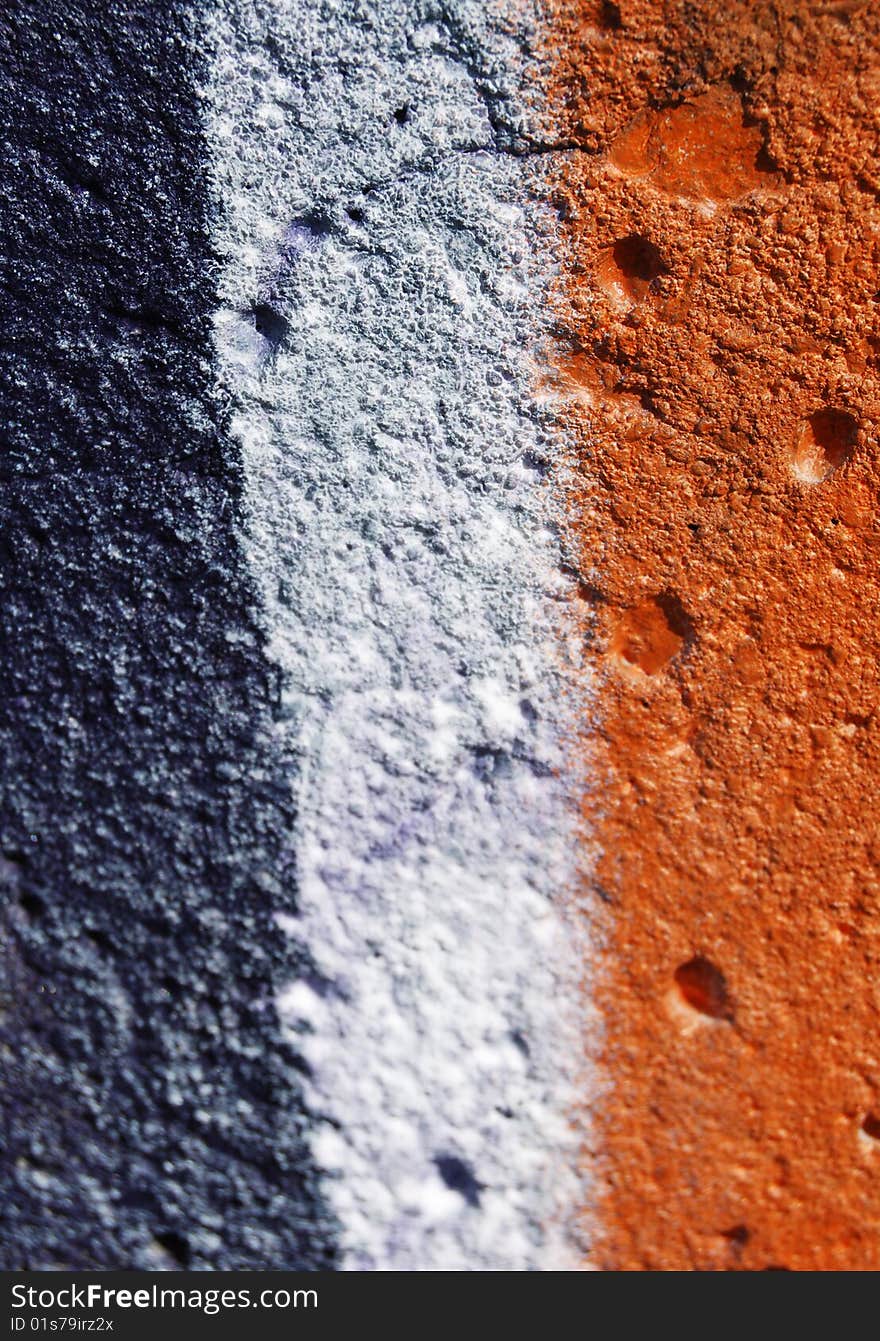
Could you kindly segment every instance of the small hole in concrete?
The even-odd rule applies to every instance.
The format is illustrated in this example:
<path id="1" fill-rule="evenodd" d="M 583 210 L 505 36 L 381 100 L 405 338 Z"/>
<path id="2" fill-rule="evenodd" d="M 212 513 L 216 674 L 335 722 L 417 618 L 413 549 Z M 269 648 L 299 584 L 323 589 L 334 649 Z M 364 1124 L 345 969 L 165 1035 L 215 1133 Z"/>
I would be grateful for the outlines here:
<path id="1" fill-rule="evenodd" d="M 652 284 L 666 269 L 656 246 L 643 236 L 634 234 L 618 240 L 604 252 L 598 266 L 597 277 L 604 290 L 616 303 L 621 304 L 640 302 L 647 296 Z"/>
<path id="2" fill-rule="evenodd" d="M 405 104 L 394 111 L 394 119 L 399 125 L 403 125 L 409 122 L 411 118 L 411 110 L 409 105 Z"/>
<path id="3" fill-rule="evenodd" d="M 270 305 L 265 303 L 254 305 L 251 314 L 255 330 L 266 340 L 274 351 L 285 339 L 289 332 L 289 324 L 285 317 Z"/>
<path id="4" fill-rule="evenodd" d="M 90 194 L 97 202 L 106 203 L 109 199 L 108 192 L 93 167 L 81 162 L 70 162 L 60 165 L 59 174 L 64 182 L 77 194 Z"/>
<path id="5" fill-rule="evenodd" d="M 511 1040 L 523 1055 L 527 1057 L 530 1055 L 530 1049 L 526 1039 L 520 1030 L 512 1030 L 510 1036 Z"/>
<path id="6" fill-rule="evenodd" d="M 873 1112 L 869 1112 L 863 1120 L 860 1129 L 863 1136 L 872 1142 L 880 1143 L 880 1116 Z"/>
<path id="7" fill-rule="evenodd" d="M 613 634 L 610 647 L 612 653 L 650 677 L 655 675 L 675 657 L 693 638 L 693 624 L 678 598 L 671 593 L 662 593 L 633 607 L 623 613 Z"/>
<path id="8" fill-rule="evenodd" d="M 155 1235 L 156 1241 L 182 1268 L 187 1268 L 191 1260 L 191 1250 L 188 1241 L 181 1235 L 172 1231 Z"/>
<path id="9" fill-rule="evenodd" d="M 734 1245 L 738 1247 L 744 1247 L 748 1242 L 751 1236 L 750 1232 L 746 1226 L 741 1223 L 729 1229 L 722 1232 L 722 1237 L 728 1240 Z"/>
<path id="10" fill-rule="evenodd" d="M 707 959 L 701 956 L 696 956 L 676 969 L 674 978 L 683 1002 L 698 1014 L 715 1019 L 731 1019 L 732 1012 L 725 978 L 719 969 Z"/>
<path id="11" fill-rule="evenodd" d="M 621 274 L 628 279 L 649 283 L 661 274 L 664 269 L 658 248 L 647 239 L 638 235 L 631 235 L 615 242 L 612 248 L 612 255 Z"/>
<path id="12" fill-rule="evenodd" d="M 798 440 L 791 457 L 792 471 L 796 478 L 805 483 L 814 484 L 822 482 L 851 459 L 858 427 L 856 419 L 848 412 L 832 408 L 824 408 L 813 413 L 802 427 Z"/>
<path id="13" fill-rule="evenodd" d="M 306 238 L 317 240 L 324 238 L 330 235 L 332 231 L 332 223 L 320 210 L 312 210 L 291 220 L 288 230 L 288 240 L 296 244 L 300 243 Z"/>
<path id="14" fill-rule="evenodd" d="M 452 1155 L 440 1155 L 435 1158 L 434 1162 L 443 1181 L 449 1189 L 459 1193 L 469 1206 L 476 1208 L 480 1203 L 480 1194 L 484 1186 L 478 1182 L 471 1168 L 464 1160 Z"/>
<path id="15" fill-rule="evenodd" d="M 618 31 L 622 26 L 622 20 L 621 11 L 619 5 L 609 0 L 602 0 L 599 19 L 600 26 L 607 31 Z"/>
<path id="16" fill-rule="evenodd" d="M 28 917 L 33 920 L 37 920 L 43 917 L 46 911 L 45 905 L 42 899 L 31 892 L 25 891 L 19 897 L 19 904 Z"/>

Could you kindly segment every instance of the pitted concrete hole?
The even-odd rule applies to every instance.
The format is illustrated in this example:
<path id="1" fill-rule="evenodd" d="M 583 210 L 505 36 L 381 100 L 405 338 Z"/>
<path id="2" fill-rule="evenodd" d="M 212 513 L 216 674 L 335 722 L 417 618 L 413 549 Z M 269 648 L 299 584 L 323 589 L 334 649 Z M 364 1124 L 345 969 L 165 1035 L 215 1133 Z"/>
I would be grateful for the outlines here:
<path id="1" fill-rule="evenodd" d="M 24 890 L 19 896 L 19 905 L 31 921 L 36 921 L 42 918 L 46 912 L 46 906 L 42 899 L 37 895 L 28 890 Z"/>
<path id="2" fill-rule="evenodd" d="M 741 1248 L 745 1246 L 751 1237 L 749 1229 L 743 1224 L 738 1224 L 729 1229 L 722 1231 L 722 1236 L 732 1244 Z"/>
<path id="3" fill-rule="evenodd" d="M 600 6 L 599 23 L 601 28 L 606 31 L 618 31 L 623 26 L 620 6 L 610 0 L 602 0 Z"/>
<path id="4" fill-rule="evenodd" d="M 447 1154 L 435 1156 L 434 1163 L 445 1185 L 451 1190 L 460 1194 L 468 1205 L 477 1209 L 480 1204 L 480 1195 L 485 1187 L 477 1179 L 470 1165 L 458 1156 Z"/>
<path id="5" fill-rule="evenodd" d="M 858 427 L 857 422 L 853 415 L 843 410 L 827 407 L 812 413 L 803 425 L 791 457 L 791 468 L 794 475 L 801 483 L 812 484 L 821 483 L 847 463 L 852 458 Z"/>
<path id="6" fill-rule="evenodd" d="M 282 344 L 289 334 L 289 323 L 282 313 L 270 304 L 266 303 L 258 303 L 253 306 L 251 313 L 253 324 L 256 331 L 267 343 L 269 347 L 273 352 Z"/>
<path id="7" fill-rule="evenodd" d="M 865 1116 L 860 1126 L 859 1137 L 863 1146 L 870 1150 L 880 1150 L 880 1114 L 874 1111 L 869 1111 Z"/>
<path id="8" fill-rule="evenodd" d="M 624 663 L 648 676 L 655 676 L 693 639 L 693 625 L 682 604 L 674 594 L 666 592 L 643 601 L 627 610 L 621 616 L 611 638 L 610 652 Z"/>
<path id="9" fill-rule="evenodd" d="M 715 1020 L 731 1020 L 733 1014 L 725 978 L 721 971 L 710 961 L 702 956 L 696 956 L 675 969 L 674 980 L 682 1003 L 697 1014 Z"/>
<path id="10" fill-rule="evenodd" d="M 655 280 L 667 270 L 657 247 L 646 237 L 636 234 L 631 234 L 618 240 L 601 255 L 597 276 L 600 284 L 610 298 L 620 304 L 629 304 L 643 301 L 648 295 Z"/>
<path id="11" fill-rule="evenodd" d="M 175 1262 L 181 1268 L 186 1269 L 191 1263 L 191 1249 L 188 1240 L 176 1232 L 170 1231 L 155 1235 L 155 1241 Z"/>

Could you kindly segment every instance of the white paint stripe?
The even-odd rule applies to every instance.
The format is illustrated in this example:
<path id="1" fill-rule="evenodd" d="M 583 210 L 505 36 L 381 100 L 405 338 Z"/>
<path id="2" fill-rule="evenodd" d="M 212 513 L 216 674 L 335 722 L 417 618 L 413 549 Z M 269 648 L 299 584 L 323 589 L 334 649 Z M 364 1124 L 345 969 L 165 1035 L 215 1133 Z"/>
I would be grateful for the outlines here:
<path id="1" fill-rule="evenodd" d="M 559 910 L 572 881 L 573 819 L 559 780 L 564 699 L 548 610 L 563 581 L 537 470 L 547 434 L 531 399 L 528 350 L 541 334 L 542 289 L 551 273 L 545 217 L 526 201 L 526 164 L 494 152 L 486 108 L 436 5 L 409 0 L 314 5 L 312 0 L 226 0 L 213 14 L 209 130 L 222 221 L 218 243 L 224 262 L 217 342 L 245 459 L 249 521 L 246 546 L 261 593 L 272 655 L 285 672 L 283 734 L 299 760 L 297 846 L 302 917 L 281 922 L 307 943 L 329 985 L 292 984 L 277 1006 L 313 1069 L 314 1144 L 351 1268 L 523 1268 L 571 1262 L 567 1211 L 578 1203 L 576 1131 L 569 1117 L 582 1075 L 582 1023 L 575 985 L 585 949 Z M 516 86 L 526 19 L 460 0 L 444 9 Z M 454 1190 L 450 1159 L 463 1161 L 480 1186 Z"/>

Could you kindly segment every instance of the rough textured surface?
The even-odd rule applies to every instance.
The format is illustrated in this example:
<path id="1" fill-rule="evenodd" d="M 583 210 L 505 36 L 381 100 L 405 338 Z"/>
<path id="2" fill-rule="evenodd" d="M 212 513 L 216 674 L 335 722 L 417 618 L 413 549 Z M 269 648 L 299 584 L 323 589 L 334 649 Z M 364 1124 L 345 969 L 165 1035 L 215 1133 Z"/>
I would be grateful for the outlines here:
<path id="1" fill-rule="evenodd" d="M 527 198 L 535 141 L 517 98 L 536 29 L 529 8 L 416 0 L 363 4 L 244 3 L 218 6 L 213 23 L 210 132 L 224 261 L 218 343 L 246 464 L 248 557 L 262 596 L 271 653 L 283 674 L 278 740 L 298 755 L 296 849 L 303 915 L 280 923 L 313 950 L 318 972 L 279 995 L 281 1015 L 310 1065 L 309 1101 L 323 1116 L 312 1137 L 351 1267 L 504 1268 L 562 1265 L 573 1259 L 565 1211 L 579 1195 L 573 1169 L 579 1136 L 567 1112 L 585 1085 L 576 990 L 581 933 L 567 932 L 558 907 L 572 876 L 574 818 L 559 780 L 567 718 L 576 701 L 559 699 L 565 659 L 550 629 L 548 598 L 566 594 L 542 476 L 552 438 L 531 396 L 529 357 L 546 324 L 540 301 L 555 216 Z"/>
<path id="2" fill-rule="evenodd" d="M 598 3 L 555 4 L 557 135 L 577 147 L 560 159 L 557 192 L 571 251 L 560 301 L 560 384 L 580 446 L 571 465 L 571 545 L 582 579 L 581 606 L 602 681 L 598 784 L 584 805 L 605 850 L 592 887 L 607 907 L 604 1061 L 610 1084 L 596 1127 L 608 1190 L 598 1260 L 608 1267 L 877 1268 L 880 1264 L 880 1058 L 878 1054 L 878 661 L 877 472 L 880 15 L 870 3 L 685 4 L 645 0 Z"/>
<path id="3" fill-rule="evenodd" d="M 320 1266 L 334 1260 L 303 1138 L 299 1054 L 279 1028 L 273 997 L 303 958 L 276 928 L 270 913 L 295 909 L 289 845 L 293 805 L 270 737 L 279 679 L 263 656 L 235 534 L 242 474 L 214 398 L 209 314 L 213 304 L 204 167 L 192 62 L 176 6 L 139 0 L 105 4 L 21 1 L 0 19 L 0 109 L 5 149 L 1 192 L 4 321 L 0 346 L 3 424 L 0 582 L 4 692 L 0 701 L 2 900 L 0 1059 L 5 1107 L 0 1204 L 0 1258 L 4 1267 Z"/>

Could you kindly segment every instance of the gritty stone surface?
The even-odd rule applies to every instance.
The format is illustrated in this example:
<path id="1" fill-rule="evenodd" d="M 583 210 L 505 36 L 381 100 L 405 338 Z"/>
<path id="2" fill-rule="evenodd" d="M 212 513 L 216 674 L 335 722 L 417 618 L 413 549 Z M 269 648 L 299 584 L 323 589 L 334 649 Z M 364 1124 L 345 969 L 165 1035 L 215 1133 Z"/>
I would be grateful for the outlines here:
<path id="1" fill-rule="evenodd" d="M 577 697 L 561 697 L 569 655 L 548 610 L 566 592 L 543 474 L 555 441 L 548 416 L 535 405 L 531 361 L 546 327 L 540 299 L 552 269 L 553 214 L 529 197 L 539 145 L 517 91 L 526 79 L 537 19 L 528 7 L 409 0 L 340 4 L 245 0 L 218 5 L 212 15 L 209 131 L 223 264 L 217 342 L 247 480 L 245 544 L 272 657 L 282 676 L 277 750 L 296 757 L 297 827 L 285 836 L 295 848 L 302 911 L 291 919 L 281 880 L 276 921 L 314 956 L 315 972 L 278 992 L 287 1037 L 309 1062 L 308 1102 L 320 1117 L 310 1141 L 340 1227 L 345 1265 L 357 1268 L 519 1268 L 569 1264 L 573 1247 L 565 1212 L 578 1198 L 573 1094 L 587 1092 L 575 976 L 582 973 L 584 928 L 567 926 L 560 907 L 571 884 L 574 817 L 559 775 Z"/>
<path id="2" fill-rule="evenodd" d="M 878 881 L 878 426 L 880 419 L 878 252 L 880 13 L 871 3 L 682 4 L 647 0 L 565 0 L 553 6 L 555 134 L 579 147 L 556 160 L 556 196 L 565 220 L 568 262 L 559 295 L 559 388 L 580 443 L 570 464 L 570 550 L 582 577 L 581 606 L 601 687 L 595 765 L 601 784 L 584 802 L 603 851 L 591 884 L 608 917 L 608 949 L 600 993 L 606 1024 L 602 1058 L 609 1085 L 597 1121 L 605 1193 L 596 1261 L 614 1269 L 876 1269 L 880 1264 L 880 1061 L 877 1048 Z"/>
<path id="3" fill-rule="evenodd" d="M 0 111 L 4 148 L 0 201 L 4 247 L 0 378 L 3 431 L 0 502 L 2 659 L 0 817 L 0 1080 L 4 1097 L 0 1203 L 0 1259 L 4 1268 L 318 1267 L 333 1262 L 332 1243 L 304 1138 L 298 1049 L 280 1029 L 273 1001 L 304 960 L 272 919 L 295 911 L 291 795 L 271 738 L 279 676 L 264 656 L 235 532 L 242 482 L 238 450 L 226 436 L 211 367 L 212 270 L 195 65 L 179 8 L 166 3 L 20 0 L 0 20 Z"/>

